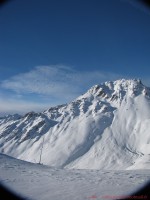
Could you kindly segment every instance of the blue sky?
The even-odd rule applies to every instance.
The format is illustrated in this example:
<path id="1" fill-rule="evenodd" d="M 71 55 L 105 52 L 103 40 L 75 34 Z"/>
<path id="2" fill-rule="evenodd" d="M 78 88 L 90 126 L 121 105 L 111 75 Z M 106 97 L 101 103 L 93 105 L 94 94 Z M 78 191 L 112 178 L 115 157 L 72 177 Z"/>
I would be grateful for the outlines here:
<path id="1" fill-rule="evenodd" d="M 70 101 L 77 97 L 95 84 L 109 80 L 113 80 L 121 78 L 141 78 L 145 84 L 150 85 L 150 12 L 148 9 L 132 0 L 50 0 L 43 0 L 42 3 L 38 0 L 12 0 L 0 9 L 0 115 L 8 113 L 24 113 L 31 110 L 37 111 L 45 109 L 58 104 L 62 104 Z"/>

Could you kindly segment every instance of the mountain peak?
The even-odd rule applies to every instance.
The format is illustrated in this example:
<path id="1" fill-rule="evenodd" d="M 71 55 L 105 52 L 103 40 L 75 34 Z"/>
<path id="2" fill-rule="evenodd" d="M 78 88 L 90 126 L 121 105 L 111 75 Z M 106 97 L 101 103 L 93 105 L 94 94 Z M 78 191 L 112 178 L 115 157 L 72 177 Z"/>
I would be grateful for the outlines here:
<path id="1" fill-rule="evenodd" d="M 123 88 L 140 87 L 143 86 L 142 81 L 139 79 L 120 79 L 115 81 L 112 83 L 116 86 L 121 86 Z"/>
<path id="2" fill-rule="evenodd" d="M 51 108 L 41 113 L 28 112 L 24 117 L 0 119 L 0 151 L 7 154 L 27 161 L 39 163 L 39 158 L 43 164 L 58 167 L 62 167 L 83 169 L 87 168 L 92 169 L 127 169 L 131 166 L 131 169 L 138 168 L 149 168 L 150 142 L 150 89 L 142 84 L 141 80 L 137 79 L 121 79 L 119 80 L 106 82 L 94 86 L 84 94 L 68 104 L 63 105 Z"/>
<path id="3" fill-rule="evenodd" d="M 145 95 L 150 96 L 150 90 L 148 87 L 144 86 L 141 80 L 139 79 L 118 79 L 120 80 L 112 81 L 108 81 L 98 85 L 94 85 L 88 92 L 89 93 L 95 96 L 95 95 L 106 99 L 111 98 L 115 95 L 117 97 L 121 97 L 121 100 L 124 96 L 128 95 L 129 96 L 137 96 L 141 94 Z"/>

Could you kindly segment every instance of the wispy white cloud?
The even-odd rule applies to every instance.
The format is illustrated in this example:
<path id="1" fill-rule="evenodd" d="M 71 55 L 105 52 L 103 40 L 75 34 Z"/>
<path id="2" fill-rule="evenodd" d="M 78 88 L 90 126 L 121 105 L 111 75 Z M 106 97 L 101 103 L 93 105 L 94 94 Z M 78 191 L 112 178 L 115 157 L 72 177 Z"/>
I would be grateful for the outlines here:
<path id="1" fill-rule="evenodd" d="M 61 65 L 54 66 L 39 66 L 32 69 L 32 70 L 25 73 L 21 73 L 1 82 L 0 87 L 3 91 L 3 93 L 11 91 L 11 96 L 10 94 L 0 99 L 0 108 L 1 112 L 12 112 L 10 113 L 19 112 L 24 112 L 32 110 L 37 110 L 44 109 L 47 105 L 47 108 L 53 105 L 69 102 L 80 95 L 92 86 L 108 80 L 114 80 L 122 77 L 118 74 L 102 72 L 97 70 L 89 71 L 78 71 L 70 67 L 65 66 Z M 24 99 L 27 95 L 32 97 L 28 101 Z M 33 101 L 36 97 L 40 99 L 35 102 Z M 42 99 L 47 99 L 47 101 L 42 101 Z M 13 97 L 12 95 L 13 92 Z"/>
<path id="2" fill-rule="evenodd" d="M 41 103 L 42 104 L 38 103 L 30 102 L 14 100 L 10 101 L 8 100 L 4 100 L 0 99 L 0 116 L 3 116 L 9 114 L 13 114 L 17 113 L 20 114 L 24 114 L 31 111 L 35 111 L 38 112 L 43 111 L 49 107 L 51 106 L 47 104 L 48 105 L 44 105 Z"/>
<path id="3" fill-rule="evenodd" d="M 70 99 L 72 97 L 74 98 L 75 96 L 80 94 L 80 92 L 84 90 L 84 87 L 86 89 L 94 84 L 101 83 L 102 81 L 115 79 L 120 77 L 118 75 L 111 73 L 103 73 L 99 71 L 94 71 L 80 72 L 75 70 L 75 69 L 69 67 L 58 65 L 60 66 L 42 66 L 36 67 L 32 70 L 26 73 L 19 74 L 10 78 L 10 79 L 5 80 L 1 83 L 1 87 L 7 89 L 12 90 L 19 94 L 26 93 L 31 93 L 43 95 L 46 95 L 58 98 Z"/>

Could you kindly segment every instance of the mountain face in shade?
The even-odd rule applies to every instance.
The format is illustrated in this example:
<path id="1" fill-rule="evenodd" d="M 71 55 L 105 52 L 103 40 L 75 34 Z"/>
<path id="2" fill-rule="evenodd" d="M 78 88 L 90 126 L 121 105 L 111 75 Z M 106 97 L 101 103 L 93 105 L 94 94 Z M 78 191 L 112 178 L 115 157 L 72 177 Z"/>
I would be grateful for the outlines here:
<path id="1" fill-rule="evenodd" d="M 123 79 L 112 82 L 106 82 L 102 84 L 94 86 L 85 93 L 70 103 L 51 108 L 41 113 L 30 112 L 23 116 L 15 115 L 11 115 L 1 118 L 0 119 L 0 152 L 24 160 L 36 163 L 41 163 L 49 166 L 70 168 L 85 169 L 150 169 L 150 88 L 143 85 L 141 81 L 136 79 L 132 80 L 127 80 Z"/>

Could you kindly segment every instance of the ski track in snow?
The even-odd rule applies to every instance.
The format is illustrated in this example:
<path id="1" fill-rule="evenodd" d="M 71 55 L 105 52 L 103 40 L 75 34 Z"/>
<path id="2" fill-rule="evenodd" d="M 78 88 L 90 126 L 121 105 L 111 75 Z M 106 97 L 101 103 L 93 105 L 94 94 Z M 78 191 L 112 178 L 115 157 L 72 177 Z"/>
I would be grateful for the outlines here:
<path id="1" fill-rule="evenodd" d="M 96 200 L 108 199 L 104 196 L 116 196 L 131 195 L 131 193 L 145 184 L 150 178 L 150 170 L 119 170 L 115 171 L 111 170 L 90 170 L 66 169 L 62 169 L 54 168 L 38 164 L 34 164 L 23 161 L 7 156 L 3 154 L 0 154 L 0 182 L 22 196 L 29 200 L 59 200 L 57 199 L 66 200 L 81 200 L 98 199 Z"/>

